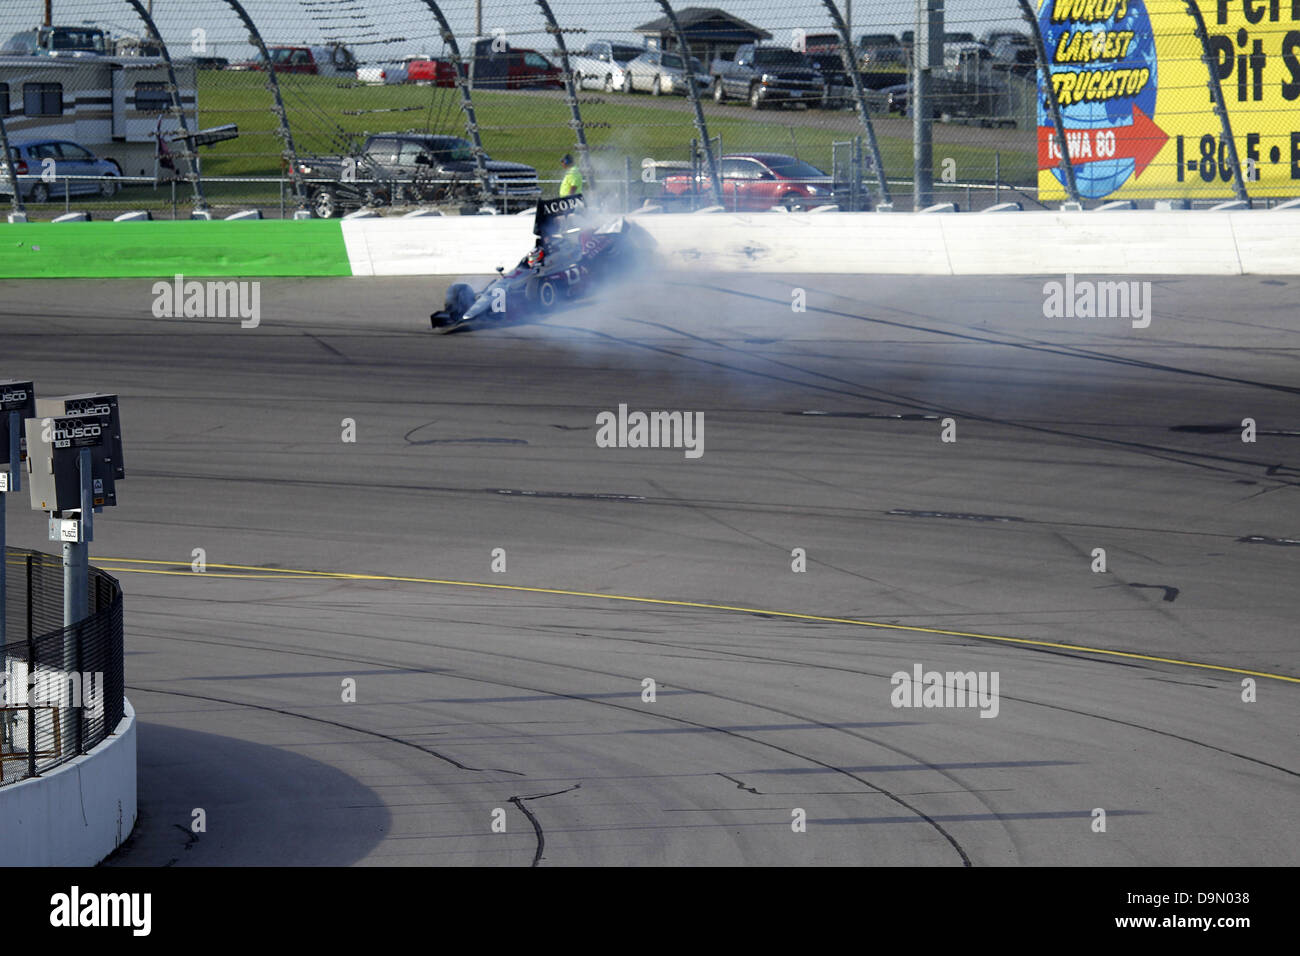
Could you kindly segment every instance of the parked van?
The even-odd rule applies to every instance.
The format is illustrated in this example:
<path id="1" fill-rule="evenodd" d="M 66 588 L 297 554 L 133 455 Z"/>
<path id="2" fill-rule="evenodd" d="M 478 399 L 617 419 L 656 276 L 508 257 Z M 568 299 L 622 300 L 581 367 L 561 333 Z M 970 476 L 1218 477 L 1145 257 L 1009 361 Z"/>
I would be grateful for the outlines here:
<path id="1" fill-rule="evenodd" d="M 163 60 L 146 57 L 93 56 L 72 58 L 62 56 L 0 55 L 0 103 L 11 142 L 46 140 L 70 140 L 115 163 L 126 176 L 153 175 L 157 133 L 170 134 L 179 129 L 170 109 L 169 77 Z M 174 62 L 181 102 L 190 129 L 197 128 L 196 79 L 193 61 Z"/>

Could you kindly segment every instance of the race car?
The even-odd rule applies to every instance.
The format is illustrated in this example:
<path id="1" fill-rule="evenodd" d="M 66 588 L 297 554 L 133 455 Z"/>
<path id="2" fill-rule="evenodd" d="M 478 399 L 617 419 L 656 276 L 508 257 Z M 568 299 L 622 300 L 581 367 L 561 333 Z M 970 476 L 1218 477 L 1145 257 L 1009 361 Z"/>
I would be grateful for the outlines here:
<path id="1" fill-rule="evenodd" d="M 551 312 L 576 299 L 585 297 L 610 280 L 648 262 L 652 242 L 644 232 L 621 217 L 596 226 L 584 208 L 581 193 L 566 197 L 538 202 L 534 224 L 535 246 L 510 272 L 498 268 L 499 275 L 478 292 L 468 283 L 455 283 L 447 289 L 444 308 L 430 315 L 431 326 L 435 332 L 446 333 L 493 323 L 504 323 Z"/>

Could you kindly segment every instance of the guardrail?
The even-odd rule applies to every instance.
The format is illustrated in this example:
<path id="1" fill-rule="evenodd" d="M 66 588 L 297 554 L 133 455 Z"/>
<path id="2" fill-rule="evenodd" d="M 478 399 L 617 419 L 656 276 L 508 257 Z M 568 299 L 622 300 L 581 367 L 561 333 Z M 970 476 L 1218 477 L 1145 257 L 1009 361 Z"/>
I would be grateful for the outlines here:
<path id="1" fill-rule="evenodd" d="M 87 753 L 113 733 L 124 713 L 123 624 L 123 596 L 118 582 L 108 574 L 91 567 L 88 582 L 89 615 L 73 626 L 63 627 L 63 565 L 60 556 L 9 548 L 5 556 L 9 572 L 5 618 L 9 641 L 0 647 L 0 786 L 39 775 Z"/>

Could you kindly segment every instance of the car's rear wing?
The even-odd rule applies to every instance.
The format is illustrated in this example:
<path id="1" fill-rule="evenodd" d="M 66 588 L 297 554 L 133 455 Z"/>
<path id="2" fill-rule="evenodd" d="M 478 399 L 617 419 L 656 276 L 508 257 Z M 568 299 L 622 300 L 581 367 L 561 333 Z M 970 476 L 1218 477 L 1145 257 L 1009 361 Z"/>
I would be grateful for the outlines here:
<path id="1" fill-rule="evenodd" d="M 568 196 L 552 199 L 544 199 L 539 201 L 536 208 L 534 234 L 539 237 L 555 232 L 557 223 L 561 220 L 585 209 L 582 193 L 576 193 Z"/>

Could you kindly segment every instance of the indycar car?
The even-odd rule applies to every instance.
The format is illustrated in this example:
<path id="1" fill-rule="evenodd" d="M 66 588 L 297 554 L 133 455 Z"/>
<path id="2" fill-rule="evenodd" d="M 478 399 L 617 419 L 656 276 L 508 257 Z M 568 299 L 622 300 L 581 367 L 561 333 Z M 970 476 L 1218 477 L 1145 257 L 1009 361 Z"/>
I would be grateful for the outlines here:
<path id="1" fill-rule="evenodd" d="M 429 316 L 434 332 L 445 333 L 546 314 L 593 293 L 598 287 L 646 262 L 652 242 L 642 230 L 620 217 L 596 226 L 584 211 L 581 193 L 566 197 L 538 202 L 534 227 L 536 245 L 510 272 L 498 267 L 499 275 L 480 290 L 460 281 L 447 289 L 444 308 Z"/>

